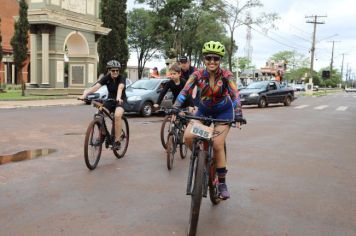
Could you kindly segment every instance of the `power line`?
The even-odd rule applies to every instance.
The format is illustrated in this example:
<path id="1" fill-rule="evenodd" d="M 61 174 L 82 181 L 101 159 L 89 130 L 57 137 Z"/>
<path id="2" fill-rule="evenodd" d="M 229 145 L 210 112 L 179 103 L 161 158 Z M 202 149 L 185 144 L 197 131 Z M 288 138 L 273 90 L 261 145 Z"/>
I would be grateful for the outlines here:
<path id="1" fill-rule="evenodd" d="M 268 38 L 273 41 L 277 42 L 277 43 L 289 48 L 295 49 L 296 50 L 300 50 L 300 48 L 295 47 L 282 42 L 276 39 L 275 39 L 268 35 L 264 33 L 263 33 L 251 26 L 250 26 L 253 30 L 267 38 Z"/>

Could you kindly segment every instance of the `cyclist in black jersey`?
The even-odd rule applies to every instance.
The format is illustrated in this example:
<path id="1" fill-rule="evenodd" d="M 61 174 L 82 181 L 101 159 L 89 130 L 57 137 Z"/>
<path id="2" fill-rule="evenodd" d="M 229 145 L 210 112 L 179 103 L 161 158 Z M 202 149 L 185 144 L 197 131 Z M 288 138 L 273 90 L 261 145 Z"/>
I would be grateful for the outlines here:
<path id="1" fill-rule="evenodd" d="M 123 106 L 126 101 L 126 97 L 125 88 L 126 81 L 125 77 L 119 74 L 119 70 L 121 66 L 119 62 L 115 60 L 112 60 L 107 63 L 107 68 L 109 73 L 102 77 L 94 86 L 89 89 L 84 91 L 83 95 L 78 98 L 83 100 L 88 94 L 96 92 L 101 86 L 106 85 L 108 89 L 109 95 L 108 99 L 114 99 L 117 101 L 105 101 L 104 104 L 105 107 L 112 112 L 114 112 L 115 118 L 115 142 L 112 148 L 119 149 L 121 144 L 119 140 L 121 135 L 121 119 L 124 112 Z"/>

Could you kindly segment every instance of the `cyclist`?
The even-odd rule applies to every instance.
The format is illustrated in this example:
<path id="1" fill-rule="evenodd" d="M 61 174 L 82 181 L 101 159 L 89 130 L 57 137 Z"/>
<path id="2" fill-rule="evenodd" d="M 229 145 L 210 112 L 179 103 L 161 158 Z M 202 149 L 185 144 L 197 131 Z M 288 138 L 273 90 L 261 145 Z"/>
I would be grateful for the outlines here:
<path id="1" fill-rule="evenodd" d="M 242 116 L 241 106 L 238 93 L 237 87 L 233 79 L 233 74 L 229 71 L 220 68 L 220 62 L 225 53 L 225 48 L 220 42 L 210 41 L 205 43 L 202 49 L 204 60 L 205 69 L 200 69 L 192 74 L 175 102 L 174 107 L 180 108 L 185 101 L 189 93 L 193 90 L 194 86 L 198 86 L 201 91 L 201 95 L 197 113 L 194 115 L 202 117 L 211 117 L 216 119 L 231 120 L 236 119 Z M 229 126 L 225 124 L 220 124 L 214 127 L 214 130 L 221 134 L 215 137 L 214 138 L 214 142 L 213 153 L 216 160 L 217 171 L 219 183 L 218 187 L 220 199 L 228 199 L 230 196 L 225 180 L 227 171 L 224 147 L 224 142 L 229 130 Z M 184 138 L 189 147 L 191 148 L 194 135 L 189 132 L 193 123 L 190 123 L 185 131 Z"/>
<path id="2" fill-rule="evenodd" d="M 181 72 L 182 70 L 181 77 L 182 78 L 184 78 L 187 82 L 189 78 L 189 77 L 193 72 L 197 71 L 197 68 L 193 66 L 191 66 L 191 63 L 187 56 L 180 56 L 179 59 L 179 64 L 181 67 Z M 194 105 L 195 110 L 196 110 L 199 103 L 200 95 L 200 90 L 198 90 L 197 86 L 195 86 L 192 92 L 192 97 Z"/>
<path id="3" fill-rule="evenodd" d="M 105 101 L 104 105 L 110 112 L 114 112 L 115 120 L 115 142 L 113 146 L 114 149 L 120 149 L 120 145 L 121 145 L 120 141 L 121 131 L 122 130 L 121 126 L 121 119 L 124 112 L 123 106 L 126 101 L 126 97 L 125 88 L 126 81 L 125 77 L 119 74 L 119 70 L 121 67 L 120 63 L 116 60 L 110 60 L 107 64 L 106 68 L 108 69 L 109 73 L 104 76 L 99 80 L 97 84 L 92 87 L 84 92 L 80 99 L 84 99 L 88 94 L 93 93 L 99 89 L 102 85 L 107 85 L 108 90 L 109 94 L 108 99 L 113 99 L 116 101 Z"/>
<path id="4" fill-rule="evenodd" d="M 176 63 L 169 68 L 170 77 L 170 81 L 165 84 L 162 91 L 161 91 L 156 104 L 154 104 L 154 108 L 158 108 L 169 89 L 173 94 L 173 99 L 172 103 L 174 103 L 177 97 L 185 85 L 186 84 L 186 80 L 182 78 L 181 77 L 181 67 Z M 182 107 L 192 107 L 193 109 L 193 102 L 190 96 L 189 97 L 189 98 L 185 100 L 185 101 Z"/>

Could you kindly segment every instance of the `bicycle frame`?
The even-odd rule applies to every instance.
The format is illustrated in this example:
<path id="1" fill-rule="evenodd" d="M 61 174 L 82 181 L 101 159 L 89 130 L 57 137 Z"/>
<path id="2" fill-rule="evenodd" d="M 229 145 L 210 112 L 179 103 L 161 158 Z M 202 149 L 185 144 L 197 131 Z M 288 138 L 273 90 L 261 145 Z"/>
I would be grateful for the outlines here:
<path id="1" fill-rule="evenodd" d="M 202 150 L 207 151 L 206 160 L 206 166 L 204 174 L 203 197 L 207 197 L 208 186 L 209 174 L 210 174 L 209 167 L 210 167 L 213 160 L 213 140 L 209 139 L 205 139 L 200 137 L 198 137 L 193 139 L 192 152 L 189 168 L 186 194 L 188 195 L 192 195 L 192 185 L 195 159 L 198 158 L 198 150 Z"/>
<path id="2" fill-rule="evenodd" d="M 103 132 L 104 137 L 101 141 L 103 144 L 104 140 L 107 140 L 107 143 L 105 143 L 106 148 L 108 148 L 109 144 L 110 144 L 114 141 L 115 133 L 115 120 L 114 118 L 108 110 L 100 104 L 98 103 L 94 103 L 94 101 L 93 100 L 93 104 L 98 110 L 96 114 L 94 114 L 94 119 L 100 120 L 99 121 L 104 129 L 103 128 L 104 134 Z M 105 120 L 105 117 L 107 117 L 111 120 L 112 124 L 112 128 L 111 133 L 107 128 Z"/>

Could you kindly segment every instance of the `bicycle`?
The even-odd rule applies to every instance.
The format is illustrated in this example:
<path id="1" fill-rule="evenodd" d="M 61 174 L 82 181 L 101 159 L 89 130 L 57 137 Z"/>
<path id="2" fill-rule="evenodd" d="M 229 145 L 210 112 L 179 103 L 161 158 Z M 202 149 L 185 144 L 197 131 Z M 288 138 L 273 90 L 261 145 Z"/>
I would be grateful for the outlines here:
<path id="1" fill-rule="evenodd" d="M 161 110 L 165 111 L 165 112 L 166 114 L 161 126 L 160 133 L 160 135 L 161 143 L 164 149 L 168 149 L 167 148 L 168 135 L 171 129 L 171 123 L 172 125 L 171 118 L 171 113 L 167 113 L 166 111 L 169 110 L 161 106 Z M 188 111 L 189 111 L 189 108 L 186 108 L 183 110 Z"/>
<path id="2" fill-rule="evenodd" d="M 111 113 L 108 109 L 104 107 L 104 101 L 99 99 L 95 99 L 91 101 L 93 106 L 98 109 L 93 119 L 89 124 L 86 132 L 84 144 L 84 157 L 86 165 L 88 169 L 93 170 L 97 167 L 101 156 L 103 142 L 106 148 L 112 147 L 111 148 L 114 154 L 118 159 L 122 158 L 125 154 L 128 148 L 129 140 L 129 127 L 127 118 L 124 116 L 122 116 L 122 130 L 120 138 L 121 145 L 119 149 L 112 148 L 115 141 L 115 120 L 114 113 Z M 105 101 L 116 101 L 113 99 L 108 99 Z"/>
<path id="3" fill-rule="evenodd" d="M 207 193 L 209 189 L 209 195 L 211 202 L 215 205 L 219 204 L 221 200 L 219 196 L 218 187 L 218 177 L 216 171 L 216 161 L 213 157 L 213 138 L 221 134 L 218 132 L 214 132 L 210 124 L 223 123 L 233 127 L 238 122 L 242 124 L 246 124 L 246 120 L 244 119 L 232 121 L 185 115 L 183 118 L 193 120 L 198 120 L 202 122 L 202 124 L 198 123 L 193 124 L 190 132 L 198 136 L 193 139 L 192 152 L 189 167 L 186 194 L 191 196 L 191 203 L 188 232 L 188 236 L 193 236 L 196 234 L 202 197 L 207 197 Z M 225 148 L 225 155 L 226 153 L 226 145 Z"/>
<path id="4" fill-rule="evenodd" d="M 187 126 L 188 122 L 185 118 L 178 114 L 175 121 L 172 121 L 172 119 L 169 119 L 169 128 L 167 138 L 166 150 L 167 156 L 167 167 L 170 171 L 173 167 L 174 156 L 177 151 L 177 146 L 179 145 L 180 156 L 183 160 L 186 156 L 188 151 L 188 149 L 183 139 L 184 132 Z M 172 110 L 167 110 L 164 112 L 168 115 L 165 117 L 171 117 L 170 115 L 172 114 Z"/>

